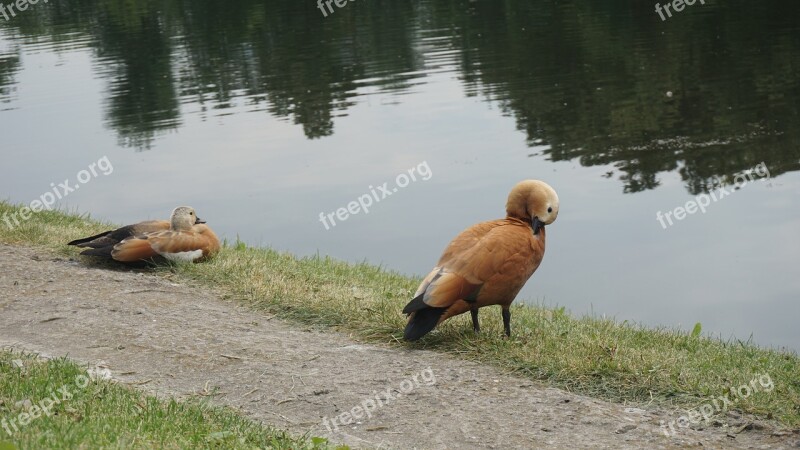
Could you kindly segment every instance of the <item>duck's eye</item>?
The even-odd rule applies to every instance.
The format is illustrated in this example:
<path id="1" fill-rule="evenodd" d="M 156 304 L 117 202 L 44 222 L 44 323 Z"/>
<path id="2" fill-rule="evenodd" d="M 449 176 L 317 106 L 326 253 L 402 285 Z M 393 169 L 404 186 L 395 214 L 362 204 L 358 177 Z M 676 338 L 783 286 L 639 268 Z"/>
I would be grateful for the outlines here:
<path id="1" fill-rule="evenodd" d="M 548 207 L 547 211 L 548 213 L 552 213 L 552 207 Z"/>

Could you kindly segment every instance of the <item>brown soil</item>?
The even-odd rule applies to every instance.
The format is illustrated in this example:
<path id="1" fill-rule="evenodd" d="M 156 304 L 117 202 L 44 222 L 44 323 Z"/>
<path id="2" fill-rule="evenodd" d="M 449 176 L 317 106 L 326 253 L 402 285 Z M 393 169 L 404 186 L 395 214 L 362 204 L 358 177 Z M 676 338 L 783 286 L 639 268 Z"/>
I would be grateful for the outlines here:
<path id="1" fill-rule="evenodd" d="M 179 397 L 213 394 L 213 402 L 232 407 L 255 420 L 300 434 L 328 437 L 332 442 L 367 448 L 598 448 L 621 449 L 688 447 L 721 448 L 800 448 L 800 433 L 777 429 L 771 424 L 730 412 L 724 422 L 704 430 L 678 429 L 674 437 L 666 437 L 658 425 L 676 419 L 681 413 L 650 407 L 642 409 L 602 401 L 550 388 L 498 370 L 431 351 L 406 350 L 362 344 L 344 334 L 316 331 L 222 300 L 215 293 L 145 273 L 116 270 L 58 258 L 43 250 L 0 245 L 0 346 L 52 356 L 68 356 L 80 362 L 110 368 L 114 378 L 151 394 Z M 369 407 L 376 394 L 384 401 L 387 389 L 398 397 L 370 410 L 371 416 L 329 432 L 323 422 L 362 404 Z"/>

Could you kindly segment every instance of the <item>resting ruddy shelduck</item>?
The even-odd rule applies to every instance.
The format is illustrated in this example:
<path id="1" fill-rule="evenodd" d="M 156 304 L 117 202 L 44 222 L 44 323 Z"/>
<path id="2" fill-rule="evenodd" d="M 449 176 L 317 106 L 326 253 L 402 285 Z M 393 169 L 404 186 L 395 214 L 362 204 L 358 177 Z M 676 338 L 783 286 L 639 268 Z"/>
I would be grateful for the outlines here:
<path id="1" fill-rule="evenodd" d="M 474 332 L 479 332 L 478 309 L 485 306 L 501 305 L 505 335 L 510 337 L 510 306 L 518 293 L 541 263 L 545 248 L 545 226 L 554 222 L 559 212 L 559 199 L 553 188 L 540 180 L 526 180 L 515 185 L 508 196 L 505 219 L 485 222 L 474 225 L 462 232 L 448 245 L 437 264 L 421 283 L 412 300 L 402 311 L 409 316 L 403 337 L 409 341 L 417 340 L 451 317 L 471 311 Z"/>
<path id="2" fill-rule="evenodd" d="M 156 261 L 162 258 L 172 261 L 197 261 L 210 257 L 220 249 L 219 239 L 211 229 L 196 214 L 194 208 L 183 206 L 174 209 L 169 221 L 149 221 L 127 226 L 86 238 L 73 241 L 67 244 L 88 249 L 80 253 L 84 255 L 106 257 L 124 263 L 135 263 L 147 261 Z"/>

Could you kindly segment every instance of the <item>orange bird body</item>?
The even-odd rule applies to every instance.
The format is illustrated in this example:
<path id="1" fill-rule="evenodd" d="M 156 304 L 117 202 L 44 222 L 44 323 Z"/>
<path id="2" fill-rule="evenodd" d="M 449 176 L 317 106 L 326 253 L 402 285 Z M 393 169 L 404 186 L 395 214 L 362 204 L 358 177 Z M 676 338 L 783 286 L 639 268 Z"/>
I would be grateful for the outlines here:
<path id="1" fill-rule="evenodd" d="M 489 305 L 501 305 L 506 336 L 510 336 L 510 306 L 518 293 L 543 260 L 545 248 L 545 225 L 552 223 L 558 214 L 559 201 L 555 191 L 546 183 L 535 180 L 528 180 L 517 184 L 510 193 L 506 207 L 507 215 L 505 219 L 480 223 L 472 226 L 461 233 L 448 245 L 437 264 L 421 283 L 413 299 L 402 311 L 410 316 L 405 331 L 405 339 L 412 341 L 419 339 L 441 323 L 451 317 L 471 311 L 474 331 L 479 332 L 478 309 Z"/>
<path id="2" fill-rule="evenodd" d="M 195 213 L 191 207 L 178 207 L 173 211 L 170 221 L 149 221 L 131 225 L 90 237 L 73 241 L 68 244 L 86 248 L 81 254 L 85 255 L 106 257 L 124 263 L 137 263 L 162 259 L 174 261 L 199 261 L 215 254 L 220 248 L 219 238 Z"/>

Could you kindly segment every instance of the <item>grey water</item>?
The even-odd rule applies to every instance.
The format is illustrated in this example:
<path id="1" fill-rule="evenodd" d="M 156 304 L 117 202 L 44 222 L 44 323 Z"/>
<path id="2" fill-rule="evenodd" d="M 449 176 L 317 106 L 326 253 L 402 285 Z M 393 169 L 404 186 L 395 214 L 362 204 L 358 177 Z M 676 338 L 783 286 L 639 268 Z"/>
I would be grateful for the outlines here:
<path id="1" fill-rule="evenodd" d="M 798 260 L 800 221 L 800 77 L 800 5 L 789 1 L 696 3 L 663 21 L 649 3 L 431 0 L 350 2 L 324 16 L 314 1 L 160 1 L 70 0 L 35 4 L 0 22 L 0 198 L 27 204 L 67 179 L 79 187 L 56 205 L 119 223 L 166 217 L 175 205 L 190 204 L 225 238 L 306 255 L 322 254 L 349 261 L 367 261 L 410 275 L 427 274 L 450 239 L 472 223 L 503 217 L 506 194 L 515 182 L 529 178 L 543 179 L 557 189 L 562 203 L 558 220 L 549 228 L 546 259 L 516 301 L 565 307 L 576 315 L 591 314 L 687 331 L 700 321 L 705 334 L 777 348 L 800 349 Z M 106 156 L 114 171 L 75 182 L 77 174 Z M 686 212 L 687 202 L 705 201 L 715 195 L 701 211 Z M 351 204 L 371 197 L 366 211 Z M 717 198 L 720 182 L 732 193 Z"/>

